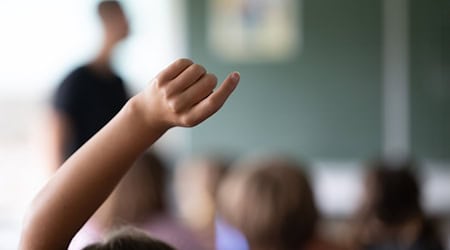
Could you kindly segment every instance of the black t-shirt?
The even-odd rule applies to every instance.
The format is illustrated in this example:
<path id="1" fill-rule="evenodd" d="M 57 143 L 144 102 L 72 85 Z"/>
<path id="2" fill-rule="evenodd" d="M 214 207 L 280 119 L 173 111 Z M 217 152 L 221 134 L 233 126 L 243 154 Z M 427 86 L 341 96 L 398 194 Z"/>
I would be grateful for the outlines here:
<path id="1" fill-rule="evenodd" d="M 63 81 L 57 89 L 52 101 L 52 105 L 57 112 L 60 112 L 68 118 L 70 123 L 71 133 L 68 144 L 64 147 L 65 158 L 67 158 L 86 142 L 90 138 L 97 132 L 110 120 L 117 114 L 126 102 L 128 97 L 124 84 L 121 78 L 115 74 L 106 77 L 99 75 L 87 66 L 81 66 L 69 74 Z"/>

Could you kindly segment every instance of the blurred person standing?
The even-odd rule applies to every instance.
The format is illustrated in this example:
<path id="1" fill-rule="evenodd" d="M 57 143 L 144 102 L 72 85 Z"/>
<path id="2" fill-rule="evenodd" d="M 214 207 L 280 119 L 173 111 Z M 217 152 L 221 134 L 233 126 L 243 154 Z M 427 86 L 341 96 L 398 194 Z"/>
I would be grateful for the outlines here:
<path id="1" fill-rule="evenodd" d="M 62 163 L 66 159 L 107 123 L 122 107 L 126 103 L 128 96 L 124 83 L 111 66 L 111 59 L 115 46 L 129 35 L 129 24 L 123 9 L 118 1 L 109 0 L 98 3 L 97 13 L 101 22 L 103 31 L 103 38 L 102 45 L 97 55 L 92 61 L 73 70 L 61 83 L 54 94 L 52 101 L 52 110 L 50 118 L 49 158 L 52 172 L 56 170 Z"/>

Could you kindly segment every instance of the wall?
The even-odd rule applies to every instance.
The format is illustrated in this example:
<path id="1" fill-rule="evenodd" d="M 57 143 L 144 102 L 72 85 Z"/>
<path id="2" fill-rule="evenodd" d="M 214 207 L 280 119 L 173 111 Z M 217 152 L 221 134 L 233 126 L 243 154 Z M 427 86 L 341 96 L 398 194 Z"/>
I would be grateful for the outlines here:
<path id="1" fill-rule="evenodd" d="M 446 0 L 437 0 L 433 1 L 419 0 L 411 0 L 411 13 L 410 17 L 411 21 L 411 75 L 411 126 L 412 152 L 418 157 L 422 159 L 435 160 L 450 160 L 450 1 Z"/>
<path id="2" fill-rule="evenodd" d="M 279 151 L 308 159 L 333 160 L 363 159 L 381 152 L 381 138 L 381 1 L 363 0 L 305 0 L 301 6 L 301 17 L 298 21 L 303 29 L 303 42 L 299 54 L 292 60 L 282 63 L 258 63 L 254 64 L 229 62 L 219 59 L 208 49 L 206 29 L 208 8 L 206 0 L 192 0 L 187 3 L 188 31 L 188 53 L 194 60 L 205 65 L 222 80 L 229 71 L 236 70 L 241 71 L 242 83 L 222 111 L 206 123 L 194 129 L 192 133 L 192 146 L 194 152 L 225 149 L 234 152 L 250 152 L 262 150 Z"/>

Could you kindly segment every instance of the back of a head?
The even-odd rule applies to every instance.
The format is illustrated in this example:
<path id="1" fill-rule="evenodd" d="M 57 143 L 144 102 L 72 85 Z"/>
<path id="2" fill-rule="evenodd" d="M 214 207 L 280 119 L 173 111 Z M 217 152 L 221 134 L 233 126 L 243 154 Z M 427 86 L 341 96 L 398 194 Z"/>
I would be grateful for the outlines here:
<path id="1" fill-rule="evenodd" d="M 418 183 L 414 175 L 410 169 L 412 165 L 408 163 L 397 167 L 393 167 L 383 162 L 379 162 L 372 164 L 374 168 L 369 174 L 367 180 L 368 182 L 370 195 L 369 202 L 369 209 L 372 210 L 373 215 L 386 225 L 393 226 L 403 223 L 416 216 L 422 216 L 422 209 L 420 203 L 420 192 Z"/>
<path id="2" fill-rule="evenodd" d="M 243 233 L 251 246 L 261 246 L 285 249 L 297 249 L 308 242 L 313 236 L 318 215 L 310 185 L 305 175 L 297 164 L 283 159 L 265 159 L 244 164 L 235 168 L 225 180 L 219 192 L 219 207 L 222 214 L 227 221 Z"/>
<path id="3" fill-rule="evenodd" d="M 85 247 L 83 250 L 175 250 L 174 248 L 163 242 L 152 238 L 143 232 L 135 229 L 129 228 L 125 228 L 118 231 L 111 235 L 105 242 L 93 244 Z"/>
<path id="4" fill-rule="evenodd" d="M 137 223 L 143 220 L 148 219 L 152 216 L 165 213 L 167 208 L 166 203 L 166 190 L 168 170 L 163 161 L 155 152 L 149 151 L 140 156 L 121 181 L 111 196 L 112 202 L 110 209 L 109 207 L 110 215 L 114 221 L 112 226 L 119 224 Z"/>

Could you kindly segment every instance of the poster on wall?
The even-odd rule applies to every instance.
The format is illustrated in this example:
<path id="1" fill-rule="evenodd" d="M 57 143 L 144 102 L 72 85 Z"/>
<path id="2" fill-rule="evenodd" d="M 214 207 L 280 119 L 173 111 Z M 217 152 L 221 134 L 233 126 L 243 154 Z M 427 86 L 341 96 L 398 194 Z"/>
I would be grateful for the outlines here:
<path id="1" fill-rule="evenodd" d="M 209 46 L 213 53 L 223 60 L 234 62 L 270 62 L 285 61 L 297 55 L 301 46 L 301 36 L 302 34 L 300 16 L 300 8 L 301 0 L 209 0 L 208 35 L 208 40 Z"/>

